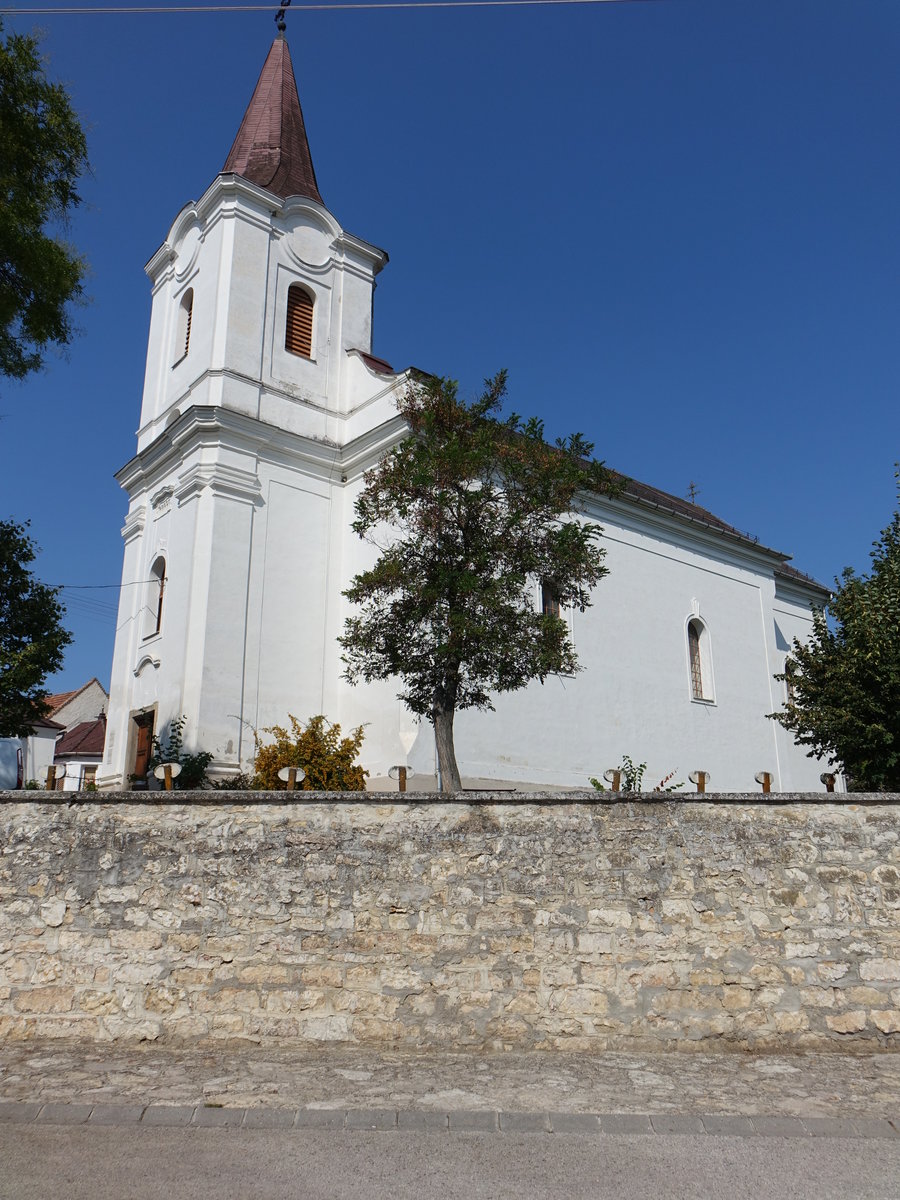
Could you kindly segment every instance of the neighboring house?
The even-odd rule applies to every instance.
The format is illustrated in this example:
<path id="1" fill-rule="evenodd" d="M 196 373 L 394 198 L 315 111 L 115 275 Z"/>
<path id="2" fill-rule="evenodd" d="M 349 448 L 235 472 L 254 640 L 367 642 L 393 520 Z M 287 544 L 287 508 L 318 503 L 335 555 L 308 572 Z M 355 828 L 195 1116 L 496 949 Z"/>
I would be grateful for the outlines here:
<path id="1" fill-rule="evenodd" d="M 102 758 L 109 695 L 95 677 L 78 689 L 48 696 L 46 700 L 47 715 L 35 723 L 29 736 L 18 739 L 7 739 L 20 743 L 23 754 L 23 782 L 46 786 L 48 768 L 54 762 L 68 765 L 65 775 L 57 774 L 56 785 L 58 789 L 73 790 L 91 779 Z M 79 735 L 77 745 L 81 753 L 77 755 L 72 753 L 76 743 L 67 741 L 63 755 L 59 756 L 61 738 L 65 739 L 80 726 L 90 727 L 90 735 L 85 728 Z"/>
<path id="2" fill-rule="evenodd" d="M 76 690 L 47 696 L 47 717 L 60 724 L 68 731 L 80 723 L 94 720 L 108 709 L 109 695 L 95 677 Z"/>
<path id="3" fill-rule="evenodd" d="M 46 783 L 48 767 L 53 763 L 57 739 L 64 733 L 64 726 L 54 720 L 45 717 L 35 722 L 30 735 L 20 739 L 23 750 L 24 783 L 36 783 L 43 787 Z"/>
<path id="4" fill-rule="evenodd" d="M 95 720 L 83 722 L 66 731 L 57 743 L 54 758 L 56 769 L 56 789 L 66 791 L 80 791 L 95 784 L 98 768 L 102 761 L 106 732 L 106 715 L 102 712 Z"/>
<path id="5" fill-rule="evenodd" d="M 387 262 L 387 253 L 343 230 L 319 194 L 287 45 L 276 38 L 223 171 L 197 202 L 186 204 L 147 268 L 152 284 L 152 310 L 137 454 L 116 476 L 128 494 L 123 573 L 121 589 L 105 755 L 97 784 L 113 788 L 147 772 L 154 731 L 164 735 L 172 719 L 186 715 L 185 746 L 212 752 L 214 776 L 246 769 L 253 758 L 253 730 L 322 712 L 345 727 L 366 724 L 363 761 L 375 777 L 406 761 L 421 775 L 434 773 L 433 732 L 400 705 L 390 682 L 352 688 L 343 680 L 338 638 L 349 607 L 341 592 L 374 555 L 349 528 L 365 471 L 407 432 L 395 404 L 411 379 L 371 353 L 375 278 Z M 775 791 L 820 789 L 821 768 L 767 714 L 784 703 L 784 686 L 775 680 L 792 639 L 809 635 L 812 605 L 825 603 L 828 590 L 789 566 L 783 553 L 770 549 L 702 508 L 637 482 L 618 499 L 591 498 L 586 515 L 602 523 L 609 571 L 587 612 L 563 612 L 585 671 L 572 678 L 553 678 L 497 699 L 494 713 L 459 712 L 455 722 L 457 756 L 463 775 L 517 783 L 579 785 L 629 756 L 649 764 L 645 782 L 705 769 L 715 790 L 753 790 L 755 772 L 771 771 Z M 535 581 L 534 605 L 554 603 Z"/>

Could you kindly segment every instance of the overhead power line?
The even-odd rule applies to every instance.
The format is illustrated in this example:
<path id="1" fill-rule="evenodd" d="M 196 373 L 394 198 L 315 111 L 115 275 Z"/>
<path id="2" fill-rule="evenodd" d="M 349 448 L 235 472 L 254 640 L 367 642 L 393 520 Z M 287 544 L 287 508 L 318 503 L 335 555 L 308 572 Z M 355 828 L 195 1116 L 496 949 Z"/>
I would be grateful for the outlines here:
<path id="1" fill-rule="evenodd" d="M 145 583 L 158 582 L 158 580 L 150 579 L 119 583 L 84 585 L 56 584 L 51 584 L 45 585 L 53 588 L 67 590 L 94 590 L 117 589 L 133 586 L 139 586 Z"/>
<path id="2" fill-rule="evenodd" d="M 299 3 L 290 11 L 365 10 L 506 7 L 593 5 L 607 3 L 651 3 L 659 0 L 335 0 L 329 3 Z M 61 6 L 0 8 L 0 16 L 45 15 L 99 15 L 276 12 L 282 5 L 162 5 L 148 6 Z"/>

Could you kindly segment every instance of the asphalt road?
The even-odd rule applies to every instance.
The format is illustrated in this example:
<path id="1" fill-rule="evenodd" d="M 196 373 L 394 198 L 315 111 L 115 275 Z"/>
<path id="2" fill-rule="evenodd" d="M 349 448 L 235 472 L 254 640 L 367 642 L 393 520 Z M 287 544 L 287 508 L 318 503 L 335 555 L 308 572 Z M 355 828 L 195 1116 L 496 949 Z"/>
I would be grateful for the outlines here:
<path id="1" fill-rule="evenodd" d="M 900 1195 L 900 1140 L 879 1139 L 694 1136 L 491 1134 L 285 1130 L 62 1127 L 31 1124 L 0 1127 L 0 1200 L 277 1200 L 464 1200 L 601 1200 L 664 1200 L 681 1197 L 736 1200 L 787 1197 L 793 1200 L 896 1200 Z"/>

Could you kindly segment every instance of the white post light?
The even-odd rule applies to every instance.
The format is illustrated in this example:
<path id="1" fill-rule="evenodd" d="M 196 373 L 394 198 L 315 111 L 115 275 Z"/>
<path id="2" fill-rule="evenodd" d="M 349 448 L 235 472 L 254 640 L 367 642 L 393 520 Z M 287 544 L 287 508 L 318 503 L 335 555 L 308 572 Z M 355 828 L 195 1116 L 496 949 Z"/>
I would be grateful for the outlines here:
<path id="1" fill-rule="evenodd" d="M 388 773 L 390 778 L 399 780 L 399 785 L 398 790 L 405 793 L 407 789 L 407 780 L 415 776 L 415 771 L 407 766 L 403 765 L 397 765 L 390 768 Z"/>
<path id="2" fill-rule="evenodd" d="M 305 778 L 305 771 L 300 767 L 292 766 L 279 769 L 278 774 L 279 779 L 287 783 L 288 790 L 295 790 L 297 783 L 302 782 Z"/>
<path id="3" fill-rule="evenodd" d="M 154 769 L 153 773 L 156 779 L 164 782 L 164 787 L 167 792 L 173 789 L 173 781 L 181 772 L 182 768 L 180 764 L 176 763 L 165 763 L 157 765 Z"/>
<path id="4" fill-rule="evenodd" d="M 770 772 L 762 771 L 755 774 L 755 781 L 762 785 L 763 794 L 768 794 L 771 790 L 771 786 L 772 776 Z"/>
<path id="5" fill-rule="evenodd" d="M 621 789 L 621 779 L 622 771 L 620 767 L 615 769 L 610 769 L 604 772 L 604 779 L 611 784 L 611 790 L 618 793 Z"/>
<path id="6" fill-rule="evenodd" d="M 706 790 L 706 786 L 710 779 L 710 773 L 702 770 L 698 770 L 690 773 L 689 780 L 696 785 L 697 793 L 702 795 Z"/>

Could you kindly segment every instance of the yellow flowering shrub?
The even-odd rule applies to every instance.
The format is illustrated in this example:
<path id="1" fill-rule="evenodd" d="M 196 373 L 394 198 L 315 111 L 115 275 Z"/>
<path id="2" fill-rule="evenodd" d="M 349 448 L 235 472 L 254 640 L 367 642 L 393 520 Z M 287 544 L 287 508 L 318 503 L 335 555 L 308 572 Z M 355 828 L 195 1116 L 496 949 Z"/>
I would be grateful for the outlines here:
<path id="1" fill-rule="evenodd" d="M 356 761 L 365 736 L 363 726 L 359 726 L 348 735 L 342 738 L 340 724 L 332 724 L 321 714 L 310 718 L 305 726 L 289 713 L 290 730 L 278 725 L 262 730 L 274 738 L 272 743 L 262 744 L 259 734 L 254 731 L 256 746 L 253 788 L 264 790 L 285 790 L 288 784 L 278 778 L 278 771 L 285 767 L 302 767 L 306 778 L 297 786 L 302 790 L 331 791 L 364 791 L 367 773 Z"/>

